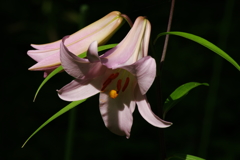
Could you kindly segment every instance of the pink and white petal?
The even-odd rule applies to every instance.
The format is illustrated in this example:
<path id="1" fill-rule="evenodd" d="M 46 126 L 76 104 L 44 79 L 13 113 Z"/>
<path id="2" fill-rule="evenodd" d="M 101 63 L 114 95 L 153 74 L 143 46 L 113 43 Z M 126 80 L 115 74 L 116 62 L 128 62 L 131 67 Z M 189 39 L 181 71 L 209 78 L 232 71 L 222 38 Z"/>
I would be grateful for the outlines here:
<path id="1" fill-rule="evenodd" d="M 80 80 L 76 79 L 71 82 L 59 90 L 56 91 L 58 91 L 58 95 L 62 100 L 69 101 L 75 101 L 85 99 L 90 97 L 100 92 L 101 83 L 100 82 L 102 77 L 98 77 L 98 78 L 92 80 L 90 79 L 86 79 Z"/>
<path id="2" fill-rule="evenodd" d="M 141 47 L 141 43 L 145 30 L 145 20 L 147 20 L 143 17 L 138 17 L 135 22 L 133 26 L 127 35 L 117 46 L 110 50 L 105 53 L 101 58 L 102 63 L 109 68 L 111 68 L 115 69 L 124 64 L 127 65 L 134 63 L 137 59 L 139 50 L 140 45 Z"/>
<path id="3" fill-rule="evenodd" d="M 77 56 L 70 52 L 64 44 L 64 40 L 67 38 L 63 38 L 63 42 L 61 43 L 60 52 L 62 65 L 65 71 L 70 75 L 76 78 L 80 79 L 84 77 L 90 78 L 94 78 L 104 73 L 106 67 L 101 64 L 100 62 L 94 63 L 89 63 L 89 61 L 88 60 L 77 57 Z"/>
<path id="4" fill-rule="evenodd" d="M 132 113 L 130 109 L 129 105 L 135 105 L 135 103 L 126 102 L 128 103 L 123 103 L 121 98 L 119 97 L 113 99 L 109 97 L 108 92 L 100 92 L 100 99 L 99 97 L 100 105 L 100 112 L 105 125 L 110 131 L 116 134 L 121 136 L 125 136 L 128 138 L 130 137 L 130 133 L 133 121 Z"/>
<path id="5" fill-rule="evenodd" d="M 54 49 L 50 50 L 30 50 L 27 52 L 28 56 L 29 56 L 36 61 L 39 62 L 48 57 L 56 53 L 57 52 L 59 52 L 59 49 L 55 50 L 57 49 Z M 36 67 L 34 66 L 30 68 L 39 68 L 37 65 Z M 59 46 L 60 48 L 60 43 Z"/>
<path id="6" fill-rule="evenodd" d="M 95 42 L 91 43 L 87 52 L 87 59 L 90 60 L 88 61 L 92 63 L 99 62 L 100 62 L 100 59 L 98 55 L 98 45 L 97 41 L 93 41 Z"/>
<path id="7" fill-rule="evenodd" d="M 163 128 L 164 128 L 168 127 L 172 125 L 172 123 L 170 122 L 165 121 L 160 118 L 152 112 L 150 105 L 147 101 L 146 98 L 146 96 L 141 94 L 138 87 L 136 87 L 135 91 L 136 101 L 138 108 L 139 112 L 141 115 L 147 122 L 156 127 Z"/>
<path id="8" fill-rule="evenodd" d="M 70 38 L 66 40 L 66 44 L 67 46 L 73 44 L 82 39 L 84 39 L 90 35 L 91 35 L 96 32 L 103 29 L 107 25 L 109 25 L 109 21 L 110 22 L 118 24 L 120 22 L 116 21 L 113 21 L 116 17 L 121 15 L 121 13 L 117 11 L 113 11 L 97 21 L 91 24 L 76 32 L 71 35 L 70 34 Z M 62 40 L 59 40 L 54 42 L 45 44 L 31 44 L 31 46 L 37 49 L 52 49 L 59 48 L 61 41 Z M 111 30 L 108 29 L 108 32 L 112 32 L 113 29 Z M 118 18 L 121 19 L 123 18 Z"/>
<path id="9" fill-rule="evenodd" d="M 61 41 L 62 40 L 59 40 L 51 43 L 41 44 L 31 44 L 32 47 L 39 50 L 44 49 L 50 49 L 59 48 Z"/>
<path id="10" fill-rule="evenodd" d="M 154 59 L 152 57 L 148 56 L 146 57 L 144 57 L 133 64 L 128 66 L 125 66 L 121 67 L 121 68 L 126 70 L 133 74 L 135 77 L 136 75 L 137 82 L 139 86 L 140 90 L 140 91 L 142 94 L 142 95 L 146 94 L 146 93 L 151 86 L 156 76 L 156 63 Z"/>
<path id="11" fill-rule="evenodd" d="M 52 70 L 57 69 L 55 68 L 59 67 L 59 65 L 55 66 L 53 66 L 45 68 L 40 68 L 32 70 L 35 71 L 47 71 L 50 70 L 48 71 Z"/>
<path id="12" fill-rule="evenodd" d="M 132 114 L 134 110 L 136 105 L 134 95 L 134 88 L 136 84 L 136 79 L 135 81 L 134 77 L 130 77 L 129 85 L 128 86 L 124 92 L 120 91 L 119 90 L 118 96 L 114 99 L 109 96 L 109 93 L 112 89 L 116 89 L 118 78 L 114 80 L 107 86 L 105 90 L 100 93 L 100 97 L 99 101 L 100 105 L 100 111 L 105 125 L 109 130 L 118 135 L 126 135 L 127 138 L 129 138 L 133 119 Z M 104 81 L 111 73 L 112 71 L 112 73 L 115 71 L 107 70 L 106 74 L 103 76 L 105 76 Z M 122 79 L 122 83 L 124 83 L 125 79 Z M 120 76 L 119 79 L 121 77 L 121 73 L 120 72 Z"/>
<path id="13" fill-rule="evenodd" d="M 134 112 L 136 106 L 134 94 L 134 91 L 137 84 L 137 80 L 136 79 L 133 75 L 129 75 L 128 78 L 130 79 L 129 82 L 129 83 L 127 87 L 124 92 L 119 92 L 119 98 L 123 99 L 122 100 L 122 103 L 126 103 L 129 107 L 132 113 Z M 123 87 L 126 80 L 127 79 L 122 78 L 122 87 Z M 117 86 L 117 83 L 116 83 L 113 85 Z"/>
<path id="14" fill-rule="evenodd" d="M 151 32 L 151 25 L 149 21 L 147 19 L 146 26 L 144 36 L 142 43 L 143 47 L 142 45 L 143 51 L 143 57 L 147 56 L 148 54 L 149 41 Z"/>
<path id="15" fill-rule="evenodd" d="M 67 39 L 67 37 L 64 37 L 61 44 L 60 45 L 60 55 L 61 63 L 65 71 L 70 75 L 76 78 L 81 78 L 85 76 L 89 71 L 89 70 L 91 67 L 91 63 L 88 62 L 88 60 L 80 58 L 75 55 L 68 50 L 68 49 L 64 44 L 65 39 Z"/>

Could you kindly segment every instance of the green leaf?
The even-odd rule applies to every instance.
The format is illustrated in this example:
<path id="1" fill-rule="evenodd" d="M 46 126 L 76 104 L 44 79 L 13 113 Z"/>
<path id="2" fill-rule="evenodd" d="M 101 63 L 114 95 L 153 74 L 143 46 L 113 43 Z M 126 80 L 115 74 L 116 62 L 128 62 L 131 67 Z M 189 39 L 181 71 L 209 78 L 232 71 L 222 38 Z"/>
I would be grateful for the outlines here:
<path id="1" fill-rule="evenodd" d="M 35 94 L 33 102 L 34 101 L 35 101 L 36 98 L 40 90 L 47 81 L 49 80 L 58 73 L 64 69 L 62 68 L 64 67 L 60 66 L 57 68 L 46 77 L 40 85 L 37 90 Z M 98 51 L 102 51 L 105 50 L 110 49 L 116 46 L 118 44 L 108 44 L 110 45 L 105 45 L 98 47 Z M 87 57 L 86 56 L 86 52 L 83 53 L 79 55 L 77 56 L 81 58 Z"/>
<path id="2" fill-rule="evenodd" d="M 84 102 L 86 99 L 82 100 L 72 102 L 66 106 L 56 113 L 41 125 L 38 129 L 34 131 L 24 143 L 22 146 L 22 149 L 30 139 L 39 131 L 45 126 L 52 121 L 58 117 L 71 109 Z"/>
<path id="3" fill-rule="evenodd" d="M 60 66 L 57 68 L 48 75 L 43 81 L 38 88 L 36 92 L 34 97 L 33 102 L 35 101 L 38 94 L 40 90 L 46 82 L 50 79 L 55 75 L 61 71 L 62 70 L 64 69 L 62 68 L 64 67 Z"/>
<path id="4" fill-rule="evenodd" d="M 202 85 L 209 86 L 207 83 L 190 82 L 189 82 L 185 84 L 184 84 L 179 87 L 173 92 L 170 95 L 166 100 L 163 107 L 163 112 L 164 110 L 163 117 L 165 118 L 167 112 L 174 106 L 184 98 L 188 93 L 188 92 L 198 86 Z"/>
<path id="5" fill-rule="evenodd" d="M 166 159 L 168 160 L 205 160 L 205 159 L 191 155 L 187 154 L 179 154 L 177 155 L 172 156 L 168 158 Z"/>
<path id="6" fill-rule="evenodd" d="M 216 53 L 225 59 L 229 62 L 239 70 L 240 70 L 240 67 L 236 61 L 234 60 L 226 53 L 218 47 L 212 43 L 203 38 L 200 37 L 192 34 L 183 32 L 178 32 L 175 31 L 171 32 L 165 32 L 158 34 L 158 35 L 154 41 L 154 45 L 155 43 L 159 37 L 167 34 L 179 36 L 189 39 L 202 45 L 214 52 Z"/>

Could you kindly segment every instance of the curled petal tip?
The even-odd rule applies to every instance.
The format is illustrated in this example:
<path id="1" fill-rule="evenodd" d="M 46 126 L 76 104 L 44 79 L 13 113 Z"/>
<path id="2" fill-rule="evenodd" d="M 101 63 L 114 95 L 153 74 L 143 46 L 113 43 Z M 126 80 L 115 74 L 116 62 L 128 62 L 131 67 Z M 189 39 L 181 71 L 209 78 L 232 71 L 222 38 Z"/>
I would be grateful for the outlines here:
<path id="1" fill-rule="evenodd" d="M 66 39 L 70 37 L 70 35 L 67 35 L 63 37 L 62 40 L 64 43 Z"/>
<path id="2" fill-rule="evenodd" d="M 126 20 L 130 27 L 134 26 L 133 25 L 133 22 L 131 20 L 127 15 L 123 14 L 120 15 Z"/>
<path id="3" fill-rule="evenodd" d="M 100 60 L 100 59 L 98 55 L 98 43 L 99 42 L 95 41 L 91 43 L 88 49 L 87 54 L 87 59 L 92 63 L 101 61 Z"/>

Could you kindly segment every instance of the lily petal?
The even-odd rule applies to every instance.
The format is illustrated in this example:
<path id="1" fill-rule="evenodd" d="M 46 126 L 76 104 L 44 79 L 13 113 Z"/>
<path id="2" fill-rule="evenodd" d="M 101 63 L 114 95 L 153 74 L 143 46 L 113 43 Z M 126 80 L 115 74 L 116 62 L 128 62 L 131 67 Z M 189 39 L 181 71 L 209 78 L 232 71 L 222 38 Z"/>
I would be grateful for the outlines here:
<path id="1" fill-rule="evenodd" d="M 48 57 L 55 53 L 55 50 L 51 51 L 47 50 L 41 50 L 41 52 L 38 51 L 40 50 L 30 50 L 27 52 L 28 56 L 29 56 L 36 61 L 39 62 L 47 57 Z M 29 69 L 30 70 L 32 67 L 29 68 Z"/>
<path id="2" fill-rule="evenodd" d="M 144 17 L 139 16 L 136 20 L 133 26 L 125 38 L 114 48 L 106 52 L 101 58 L 102 63 L 109 68 L 115 69 L 125 65 L 129 65 L 135 62 L 139 59 L 140 59 L 145 55 L 147 55 L 148 46 L 148 42 L 151 28 L 150 23 L 145 17 Z M 144 53 L 139 53 L 139 52 L 143 52 Z M 145 34 L 147 35 L 145 38 Z M 141 43 L 145 42 L 144 43 L 144 44 Z"/>
<path id="3" fill-rule="evenodd" d="M 156 127 L 163 128 L 165 128 L 171 126 L 172 124 L 173 123 L 169 122 L 163 120 L 154 114 L 151 109 L 150 104 L 147 102 L 146 97 L 147 96 L 143 95 L 139 92 L 139 89 L 140 88 L 136 87 L 135 94 L 136 98 L 136 102 L 138 107 L 139 112 L 141 115 L 147 122 Z"/>
<path id="4" fill-rule="evenodd" d="M 131 73 L 136 76 L 138 83 L 140 91 L 142 95 L 145 95 L 148 90 L 151 86 L 156 76 L 156 64 L 155 60 L 151 57 L 149 56 L 145 56 L 147 57 L 144 57 L 133 64 L 128 66 L 120 67 L 124 69 L 125 69 Z"/>
<path id="5" fill-rule="evenodd" d="M 64 44 L 65 39 L 67 39 L 67 37 L 64 37 L 61 44 L 60 49 L 60 56 L 64 70 L 70 75 L 76 78 L 84 78 L 82 77 L 92 78 L 96 77 L 104 72 L 106 67 L 102 66 L 100 62 L 96 63 L 90 63 L 89 60 L 80 58 L 75 55 L 69 51 L 67 47 Z M 91 58 L 94 56 L 90 56 Z M 90 60 L 93 61 L 95 60 Z M 94 43 L 93 45 L 95 45 Z"/>
<path id="6" fill-rule="evenodd" d="M 132 113 L 129 106 L 127 105 L 135 106 L 135 103 L 130 103 L 131 101 L 130 102 L 122 103 L 122 99 L 121 101 L 119 96 L 115 99 L 110 98 L 107 92 L 101 92 L 100 95 L 100 110 L 105 126 L 112 132 L 118 135 L 124 136 L 125 134 L 128 139 L 130 137 L 131 125 L 132 127 L 133 120 Z"/>
<path id="7" fill-rule="evenodd" d="M 109 96 L 109 91 L 117 87 L 118 80 L 116 80 L 109 84 L 109 85 L 104 91 L 100 92 L 99 104 L 100 108 L 100 112 L 102 116 L 105 126 L 112 132 L 118 135 L 124 136 L 122 135 L 124 135 L 128 138 L 130 137 L 130 133 L 133 120 L 132 114 L 135 108 L 136 104 L 137 103 L 133 100 L 134 98 L 134 89 L 136 85 L 136 80 L 132 75 L 130 78 L 129 84 L 125 91 L 124 92 L 120 91 L 119 92 L 118 96 L 114 99 Z M 105 73 L 104 77 L 108 77 L 108 75 L 114 71 L 109 70 Z M 123 81 L 124 83 L 124 78 Z"/>
<path id="8" fill-rule="evenodd" d="M 148 20 L 146 26 L 143 39 L 142 43 L 142 47 L 143 51 L 142 50 L 143 56 L 144 57 L 148 55 L 148 50 L 150 37 L 151 31 L 151 25 L 149 21 Z M 137 59 L 142 59 L 140 57 Z"/>
<path id="9" fill-rule="evenodd" d="M 81 39 L 83 39 L 92 34 L 95 32 L 99 32 L 97 31 L 101 28 L 103 28 L 115 18 L 117 17 L 115 16 L 119 16 L 122 14 L 118 11 L 114 11 L 112 12 L 111 12 L 102 18 L 87 26 L 76 32 L 72 34 L 68 40 L 67 39 L 66 44 L 67 46 L 73 44 L 71 43 L 75 43 Z M 61 41 L 62 40 L 59 40 L 54 42 L 45 44 L 32 44 L 30 45 L 36 49 L 50 49 L 59 48 Z"/>
<path id="10" fill-rule="evenodd" d="M 66 101 L 75 101 L 85 99 L 90 97 L 100 92 L 101 83 L 100 82 L 102 78 L 103 77 L 98 77 L 98 78 L 91 80 L 89 79 L 81 81 L 77 79 L 74 80 L 59 90 L 58 91 L 58 96 L 62 99 Z"/>
<path id="11" fill-rule="evenodd" d="M 87 59 L 92 63 L 96 62 L 100 62 L 100 59 L 98 55 L 98 45 L 97 41 L 93 41 L 95 42 L 91 43 L 87 52 Z"/>

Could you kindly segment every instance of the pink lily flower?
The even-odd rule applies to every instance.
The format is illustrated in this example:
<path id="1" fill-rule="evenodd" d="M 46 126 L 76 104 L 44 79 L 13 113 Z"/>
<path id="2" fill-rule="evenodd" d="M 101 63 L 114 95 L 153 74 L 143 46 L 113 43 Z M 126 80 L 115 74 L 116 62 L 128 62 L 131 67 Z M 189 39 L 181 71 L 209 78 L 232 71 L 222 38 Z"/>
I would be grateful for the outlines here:
<path id="1" fill-rule="evenodd" d="M 112 132 L 118 135 L 125 135 L 128 139 L 130 136 L 130 132 L 133 121 L 132 113 L 134 112 L 136 104 L 141 115 L 145 120 L 154 126 L 161 128 L 169 127 L 172 123 L 163 120 L 156 116 L 151 110 L 150 105 L 147 100 L 145 95 L 155 79 L 156 73 L 156 63 L 154 59 L 147 55 L 151 26 L 149 21 L 143 17 L 138 17 L 135 22 L 132 28 L 127 35 L 118 45 L 99 57 L 97 49 L 97 41 L 93 42 L 89 47 L 86 59 L 79 58 L 69 51 L 64 42 L 68 37 L 63 38 L 60 49 L 62 66 L 68 74 L 77 78 L 59 90 L 58 93 L 60 98 L 67 101 L 75 101 L 87 98 L 99 93 L 100 93 L 99 104 L 100 102 L 100 110 L 105 126 Z"/>
<path id="2" fill-rule="evenodd" d="M 87 51 L 89 45 L 94 41 L 98 41 L 100 46 L 101 45 L 105 43 L 106 43 L 109 38 L 114 34 L 121 25 L 123 22 L 123 17 L 122 17 L 120 12 L 116 11 L 113 11 L 104 17 L 73 34 L 67 39 L 66 40 L 65 44 L 71 52 L 77 55 Z M 36 64 L 29 68 L 29 70 L 41 71 L 45 71 L 44 76 L 45 77 L 52 71 L 60 65 L 60 54 L 59 52 L 61 40 L 58 40 L 58 41 L 46 44 L 38 45 L 32 44 L 31 46 L 38 50 L 29 50 L 27 54 L 33 59 L 38 62 Z"/>

